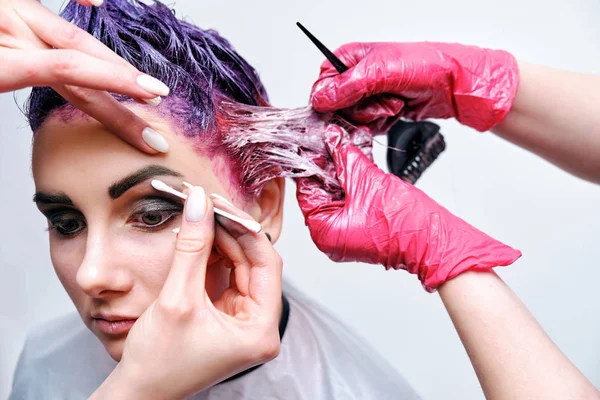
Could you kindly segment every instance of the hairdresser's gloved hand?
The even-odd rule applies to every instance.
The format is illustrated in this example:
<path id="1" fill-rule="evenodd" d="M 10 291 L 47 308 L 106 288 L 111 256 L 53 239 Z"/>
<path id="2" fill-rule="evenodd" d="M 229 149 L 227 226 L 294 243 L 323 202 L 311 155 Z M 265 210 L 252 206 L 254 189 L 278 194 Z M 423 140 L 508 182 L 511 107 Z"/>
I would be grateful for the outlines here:
<path id="1" fill-rule="evenodd" d="M 433 291 L 445 282 L 466 271 L 475 270 L 488 270 L 494 267 L 509 265 L 521 256 L 520 252 L 490 237 L 471 226 L 442 207 L 420 190 L 396 177 L 381 170 L 349 142 L 341 128 L 332 124 L 326 132 L 326 143 L 333 160 L 337 177 L 345 193 L 345 199 L 335 199 L 323 189 L 319 182 L 310 178 L 297 179 L 297 197 L 313 240 L 321 251 L 337 262 L 356 261 L 382 265 L 387 268 L 404 269 L 417 276 L 428 291 Z"/>
<path id="2" fill-rule="evenodd" d="M 519 72 L 517 63 L 513 56 L 506 52 L 456 44 L 424 42 L 420 43 L 353 43 L 342 46 L 334 53 L 351 69 L 340 75 L 328 61 L 322 63 L 320 77 L 312 88 L 311 99 L 313 107 L 318 112 L 342 111 L 343 115 L 352 122 L 369 126 L 376 132 L 385 131 L 400 117 L 418 121 L 429 118 L 455 118 L 461 123 L 481 131 L 489 130 L 501 122 L 509 111 L 516 93 L 519 81 Z"/>
<path id="3" fill-rule="evenodd" d="M 271 360 L 277 356 L 280 344 L 279 327 L 282 305 L 281 295 L 282 262 L 265 234 L 247 231 L 229 220 L 220 219 L 216 229 L 212 203 L 201 188 L 197 187 L 190 192 L 185 205 L 182 225 L 176 241 L 175 253 L 169 274 L 158 297 L 135 323 L 127 337 L 120 363 L 94 395 L 93 399 L 184 399 L 248 368 Z M 220 298 L 212 302 L 205 289 L 205 276 L 214 243 L 217 251 L 232 268 L 229 288 L 225 289 Z M 249 215 L 235 209 L 235 213 L 243 218 L 252 219 Z"/>
<path id="4" fill-rule="evenodd" d="M 54 14 L 36 0 L 0 0 L 0 93 L 36 86 L 51 87 L 70 103 L 103 124 L 111 131 L 132 145 L 149 154 L 168 151 L 168 144 L 161 134 L 151 129 L 149 125 L 113 98 L 108 92 L 126 95 L 144 104 L 148 101 L 155 105 L 161 99 L 156 96 L 167 96 L 169 88 L 155 79 L 140 72 L 91 35 Z M 103 2 L 100 0 L 77 0 L 81 4 L 86 6 Z"/>

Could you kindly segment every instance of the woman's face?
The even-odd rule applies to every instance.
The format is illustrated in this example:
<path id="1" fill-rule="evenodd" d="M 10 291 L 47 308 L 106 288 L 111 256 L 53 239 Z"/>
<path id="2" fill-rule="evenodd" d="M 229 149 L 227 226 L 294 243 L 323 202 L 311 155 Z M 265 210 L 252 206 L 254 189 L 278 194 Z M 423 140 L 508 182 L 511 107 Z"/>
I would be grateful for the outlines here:
<path id="1" fill-rule="evenodd" d="M 32 163 L 36 190 L 36 205 L 48 219 L 51 257 L 56 273 L 88 328 L 98 337 L 115 360 L 120 360 L 125 339 L 130 326 L 158 296 L 170 268 L 176 235 L 172 230 L 181 224 L 182 200 L 152 189 L 150 181 L 157 177 L 178 190 L 183 180 L 203 187 L 207 194 L 216 193 L 232 200 L 227 160 L 203 157 L 194 152 L 188 139 L 174 133 L 170 125 L 154 115 L 132 107 L 134 111 L 164 135 L 170 143 L 169 154 L 150 156 L 142 153 L 117 138 L 92 119 L 75 118 L 65 122 L 55 117 L 48 120 L 35 135 Z M 207 270 L 206 289 L 211 298 L 217 298 L 228 284 L 230 270 L 224 266 L 220 257 L 213 251 Z M 259 221 L 265 215 L 258 202 L 241 206 Z"/>

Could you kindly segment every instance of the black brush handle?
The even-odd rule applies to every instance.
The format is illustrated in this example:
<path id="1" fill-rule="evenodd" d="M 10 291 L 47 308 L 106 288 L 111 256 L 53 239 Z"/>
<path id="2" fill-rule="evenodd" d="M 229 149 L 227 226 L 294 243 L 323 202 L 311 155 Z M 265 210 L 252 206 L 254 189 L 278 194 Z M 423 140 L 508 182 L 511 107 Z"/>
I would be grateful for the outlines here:
<path id="1" fill-rule="evenodd" d="M 337 71 L 341 74 L 345 72 L 349 69 L 344 63 L 309 31 L 299 22 L 295 23 L 306 35 L 321 52 L 331 63 Z"/>

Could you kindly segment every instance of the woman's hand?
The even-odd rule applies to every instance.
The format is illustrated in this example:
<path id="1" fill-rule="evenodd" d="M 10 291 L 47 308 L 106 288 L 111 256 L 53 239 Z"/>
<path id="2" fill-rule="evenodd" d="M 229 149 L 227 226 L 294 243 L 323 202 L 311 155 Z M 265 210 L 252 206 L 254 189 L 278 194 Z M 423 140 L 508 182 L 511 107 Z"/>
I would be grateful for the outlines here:
<path id="1" fill-rule="evenodd" d="M 146 123 L 113 98 L 108 92 L 123 94 L 140 101 L 147 100 L 156 104 L 158 96 L 169 95 L 169 88 L 159 81 L 140 72 L 92 36 L 54 14 L 36 0 L 0 0 L 0 92 L 8 92 L 27 87 L 50 86 L 72 104 L 100 122 L 124 140 L 141 150 L 151 154 L 168 151 L 168 142 L 157 132 L 149 129 Z M 84 5 L 89 5 L 91 1 L 77 0 Z"/>
<path id="2" fill-rule="evenodd" d="M 297 180 L 297 197 L 313 240 L 319 249 L 329 256 L 333 261 L 357 261 L 383 265 L 387 268 L 404 269 L 417 276 L 428 291 L 434 291 L 443 283 L 468 270 L 488 270 L 494 267 L 509 265 L 519 258 L 521 253 L 497 241 L 474 228 L 439 205 L 420 190 L 391 174 L 385 173 L 370 161 L 363 153 L 350 143 L 340 127 L 332 124 L 326 132 L 326 144 L 335 165 L 335 171 L 346 196 L 342 199 L 333 199 L 314 178 L 302 178 Z"/>
<path id="3" fill-rule="evenodd" d="M 282 261 L 265 235 L 245 231 L 229 221 L 220 221 L 223 226 L 217 225 L 214 244 L 232 268 L 230 285 L 216 302 L 211 302 L 205 290 L 205 274 L 212 248 L 215 228 L 212 202 L 206 197 L 202 188 L 196 187 L 190 193 L 185 206 L 183 223 L 177 238 L 175 255 L 169 275 L 158 298 L 136 322 L 127 337 L 121 361 L 111 375 L 97 391 L 92 398 L 181 399 L 194 394 L 246 369 L 273 359 L 278 355 L 280 343 L 278 327 L 281 313 L 281 283 Z"/>
<path id="4" fill-rule="evenodd" d="M 455 44 L 422 42 L 424 43 L 353 43 L 345 45 L 337 50 L 336 55 L 351 69 L 340 75 L 328 61 L 322 63 L 320 76 L 313 87 L 311 98 L 314 109 L 319 112 L 326 112 L 343 110 L 342 114 L 351 121 L 360 125 L 368 125 L 376 132 L 385 131 L 399 116 L 414 120 L 430 118 L 456 118 L 459 122 L 484 132 L 501 122 L 510 109 L 518 87 L 519 75 L 517 63 L 513 56 L 506 52 Z"/>

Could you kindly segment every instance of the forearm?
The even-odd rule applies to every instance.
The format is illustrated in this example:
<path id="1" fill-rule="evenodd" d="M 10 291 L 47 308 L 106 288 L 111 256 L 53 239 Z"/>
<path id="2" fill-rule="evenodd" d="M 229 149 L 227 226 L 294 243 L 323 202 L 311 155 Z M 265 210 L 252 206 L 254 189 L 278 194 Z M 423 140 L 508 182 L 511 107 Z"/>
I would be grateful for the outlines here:
<path id="1" fill-rule="evenodd" d="M 170 396 L 152 389 L 141 383 L 144 379 L 140 378 L 140 374 L 133 374 L 123 368 L 122 364 L 118 364 L 117 366 L 101 385 L 87 400 L 102 400 L 106 399 L 115 400 L 128 400 L 143 399 L 148 400 L 169 398 L 175 400 L 179 398 L 183 399 L 185 396 Z"/>
<path id="2" fill-rule="evenodd" d="M 600 399 L 600 394 L 594 387 L 553 343 L 524 305 L 505 283 L 493 272 L 467 272 L 444 284 L 439 290 L 440 295 L 470 358 L 487 399 L 527 399 L 532 398 L 555 399 Z"/>
<path id="3" fill-rule="evenodd" d="M 549 68 L 520 63 L 520 84 L 511 110 L 503 122 L 493 130 L 496 134 L 517 145 L 527 149 L 551 162 L 561 168 L 575 175 L 600 184 L 600 77 L 555 70 Z"/>

